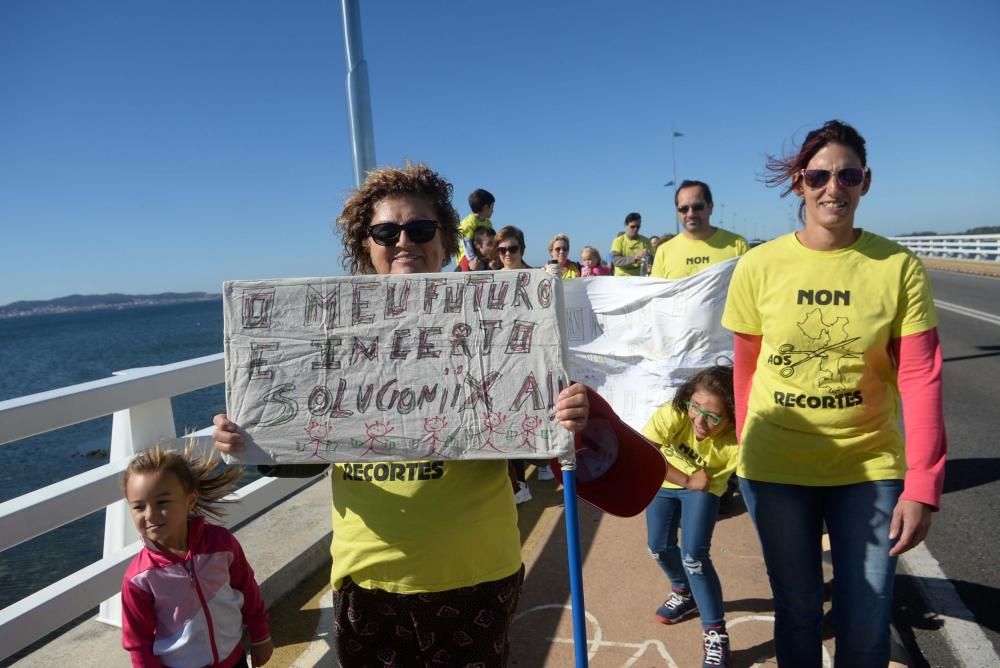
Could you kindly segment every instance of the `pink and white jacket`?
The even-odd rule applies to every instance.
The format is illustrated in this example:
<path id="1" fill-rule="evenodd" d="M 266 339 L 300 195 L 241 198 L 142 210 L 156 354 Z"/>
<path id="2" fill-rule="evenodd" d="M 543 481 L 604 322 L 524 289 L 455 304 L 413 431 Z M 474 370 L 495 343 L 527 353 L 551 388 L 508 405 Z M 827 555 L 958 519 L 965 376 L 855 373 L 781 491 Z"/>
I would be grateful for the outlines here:
<path id="1" fill-rule="evenodd" d="M 183 558 L 146 545 L 130 564 L 124 576 L 122 587 L 123 647 L 130 652 L 133 666 L 146 668 L 164 666 L 229 668 L 239 660 L 243 652 L 240 642 L 243 626 L 247 625 L 252 643 L 269 638 L 268 616 L 251 568 L 237 540 L 227 529 L 206 523 L 203 517 L 191 517 L 188 524 L 188 552 Z"/>

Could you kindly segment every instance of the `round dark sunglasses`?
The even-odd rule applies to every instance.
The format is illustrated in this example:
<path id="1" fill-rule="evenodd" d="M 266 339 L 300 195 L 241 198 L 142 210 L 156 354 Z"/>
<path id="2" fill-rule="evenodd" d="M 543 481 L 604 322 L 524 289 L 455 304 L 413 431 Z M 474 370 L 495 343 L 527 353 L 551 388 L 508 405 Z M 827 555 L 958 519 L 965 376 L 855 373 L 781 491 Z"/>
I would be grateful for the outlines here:
<path id="1" fill-rule="evenodd" d="M 855 187 L 862 184 L 868 171 L 868 167 L 850 167 L 841 169 L 835 172 L 823 169 L 804 169 L 800 171 L 805 184 L 811 188 L 820 188 L 825 186 L 829 181 L 832 175 L 835 174 L 838 182 L 844 188 Z"/>
<path id="2" fill-rule="evenodd" d="M 414 220 L 403 224 L 392 222 L 387 222 L 371 225 L 368 231 L 371 238 L 376 244 L 383 246 L 393 245 L 399 242 L 401 232 L 405 231 L 410 242 L 419 244 L 426 243 L 432 240 L 435 236 L 438 224 L 435 220 Z"/>
<path id="3" fill-rule="evenodd" d="M 678 206 L 677 211 L 682 214 L 687 214 L 690 208 L 696 212 L 700 212 L 704 210 L 707 206 L 705 202 L 698 202 L 694 204 L 689 206 L 688 205 Z"/>

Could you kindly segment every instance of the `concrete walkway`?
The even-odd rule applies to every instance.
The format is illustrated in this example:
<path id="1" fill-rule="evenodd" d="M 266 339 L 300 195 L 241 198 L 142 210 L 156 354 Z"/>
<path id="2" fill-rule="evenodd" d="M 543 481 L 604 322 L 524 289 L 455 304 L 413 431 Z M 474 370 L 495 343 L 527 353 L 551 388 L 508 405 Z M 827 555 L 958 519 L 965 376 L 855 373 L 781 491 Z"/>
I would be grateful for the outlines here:
<path id="1" fill-rule="evenodd" d="M 625 519 L 609 516 L 582 502 L 579 507 L 590 667 L 663 666 L 681 668 L 702 665 L 701 629 L 697 617 L 670 627 L 656 622 L 653 613 L 670 592 L 667 580 L 646 550 L 644 516 Z M 512 632 L 511 667 L 573 667 L 574 655 L 562 490 L 554 481 L 537 482 L 529 466 L 529 481 L 534 500 L 519 506 L 523 553 L 528 573 Z M 723 585 L 734 667 L 773 666 L 773 607 L 759 544 L 748 515 L 739 503 L 737 513 L 719 519 L 711 552 Z M 337 666 L 330 645 L 330 596 L 327 571 L 323 569 L 272 609 L 273 635 L 278 646 L 273 666 Z M 826 659 L 832 657 L 833 641 L 826 640 Z"/>
<path id="2" fill-rule="evenodd" d="M 625 519 L 609 516 L 580 501 L 579 508 L 589 663 L 593 667 L 663 666 L 671 668 L 702 666 L 701 628 L 697 616 L 672 627 L 658 623 L 652 614 L 670 592 L 667 580 L 646 550 L 644 516 Z M 305 668 L 338 666 L 332 650 L 332 618 L 328 555 L 330 491 L 327 478 L 236 532 L 256 571 L 269 607 L 276 650 L 269 668 Z M 518 506 L 526 580 L 512 630 L 511 666 L 522 668 L 575 666 L 562 489 L 555 481 L 539 482 L 530 466 L 528 472 L 533 500 Z M 722 581 L 734 667 L 773 666 L 773 606 L 759 545 L 751 521 L 739 502 L 734 513 L 719 519 L 712 546 L 713 561 Z M 0 664 L 20 667 L 63 666 L 111 668 L 129 666 L 128 655 L 121 649 L 121 630 L 88 620 L 16 662 Z M 833 643 L 828 628 L 825 646 L 825 665 L 832 666 Z"/>

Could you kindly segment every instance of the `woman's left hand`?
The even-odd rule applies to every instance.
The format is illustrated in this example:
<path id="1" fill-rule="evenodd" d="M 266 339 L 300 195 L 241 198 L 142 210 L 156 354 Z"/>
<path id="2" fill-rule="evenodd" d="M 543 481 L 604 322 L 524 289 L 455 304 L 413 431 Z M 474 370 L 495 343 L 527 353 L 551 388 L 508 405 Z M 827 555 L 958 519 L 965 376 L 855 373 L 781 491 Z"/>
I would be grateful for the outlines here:
<path id="1" fill-rule="evenodd" d="M 555 407 L 557 419 L 562 427 L 571 431 L 581 431 L 586 425 L 589 414 L 589 402 L 585 386 L 579 383 L 573 383 L 559 393 Z"/>
<path id="2" fill-rule="evenodd" d="M 890 529 L 889 538 L 894 539 L 898 538 L 898 542 L 890 549 L 889 556 L 897 556 L 902 554 L 923 542 L 927 535 L 931 524 L 932 508 L 925 504 L 917 501 L 900 499 L 894 509 Z"/>

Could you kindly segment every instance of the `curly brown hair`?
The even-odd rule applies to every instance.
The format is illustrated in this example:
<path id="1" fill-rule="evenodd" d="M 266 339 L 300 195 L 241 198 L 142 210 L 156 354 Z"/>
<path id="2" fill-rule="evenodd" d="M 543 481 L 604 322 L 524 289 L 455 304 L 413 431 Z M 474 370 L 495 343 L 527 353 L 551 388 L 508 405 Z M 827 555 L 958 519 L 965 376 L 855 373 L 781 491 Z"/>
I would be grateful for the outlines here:
<path id="1" fill-rule="evenodd" d="M 216 459 L 214 450 L 207 456 L 196 454 L 192 441 L 189 442 L 182 452 L 162 448 L 158 445 L 136 455 L 121 476 L 121 486 L 123 494 L 127 495 L 127 484 L 132 474 L 151 473 L 166 471 L 172 473 L 177 479 L 186 493 L 197 492 L 194 513 L 220 520 L 226 511 L 221 504 L 232 502 L 223 498 L 235 490 L 237 481 L 243 476 L 243 467 L 223 465 L 221 461 Z"/>
<path id="2" fill-rule="evenodd" d="M 457 254 L 459 245 L 459 217 L 451 202 L 453 185 L 424 164 L 407 163 L 403 168 L 385 167 L 372 170 L 361 187 L 350 196 L 336 222 L 344 246 L 343 267 L 352 274 L 376 274 L 369 248 L 370 239 L 369 228 L 377 204 L 388 197 L 399 196 L 416 196 L 422 198 L 435 209 L 439 233 L 445 252 L 445 257 L 449 258 Z"/>
<path id="3" fill-rule="evenodd" d="M 733 381 L 733 367 L 724 365 L 716 365 L 701 370 L 690 377 L 678 388 L 672 401 L 675 409 L 682 413 L 688 413 L 687 403 L 695 392 L 700 390 L 716 396 L 721 400 L 725 407 L 728 419 L 731 423 L 735 422 L 735 409 Z"/>

